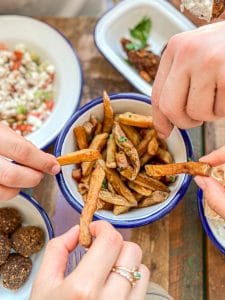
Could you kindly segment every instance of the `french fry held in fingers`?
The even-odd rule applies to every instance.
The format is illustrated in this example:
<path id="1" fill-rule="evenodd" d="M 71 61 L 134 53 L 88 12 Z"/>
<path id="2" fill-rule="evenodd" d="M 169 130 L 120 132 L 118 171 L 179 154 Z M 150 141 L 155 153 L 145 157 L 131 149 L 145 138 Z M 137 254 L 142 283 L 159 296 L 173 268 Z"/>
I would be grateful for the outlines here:
<path id="1" fill-rule="evenodd" d="M 89 230 L 89 226 L 92 220 L 94 214 L 97 208 L 97 202 L 99 197 L 99 193 L 102 186 L 102 183 L 105 177 L 105 173 L 101 166 L 97 163 L 96 166 L 91 176 L 89 190 L 87 195 L 86 202 L 83 207 L 80 219 L 80 229 L 79 242 L 82 246 L 86 248 L 90 246 L 92 241 L 92 238 Z"/>
<path id="2" fill-rule="evenodd" d="M 79 150 L 88 148 L 88 142 L 86 132 L 83 126 L 78 126 L 73 129 L 73 130 L 78 146 Z"/>
<path id="3" fill-rule="evenodd" d="M 128 112 L 122 114 L 120 114 L 118 118 L 119 122 L 120 123 L 125 125 L 136 126 L 134 127 L 144 128 L 148 128 L 153 126 L 153 121 L 152 116 L 146 116 L 132 113 Z"/>
<path id="4" fill-rule="evenodd" d="M 57 157 L 57 159 L 58 163 L 62 166 L 72 164 L 78 164 L 84 162 L 91 162 L 95 161 L 100 157 L 100 153 L 98 150 L 92 149 L 83 149 L 81 150 L 80 150 Z"/>
<path id="5" fill-rule="evenodd" d="M 113 110 L 111 106 L 110 99 L 105 90 L 103 93 L 103 101 L 104 113 L 103 128 L 103 132 L 109 133 L 111 132 L 114 120 L 113 119 Z"/>
<path id="6" fill-rule="evenodd" d="M 100 152 L 102 152 L 101 151 L 105 145 L 108 137 L 108 134 L 106 133 L 101 133 L 103 134 L 96 135 L 93 139 L 89 147 L 89 150 L 95 149 L 96 150 Z M 94 164 L 93 162 L 85 162 L 83 163 L 82 164 L 82 172 L 83 176 L 85 176 L 89 175 L 91 171 Z"/>
<path id="7" fill-rule="evenodd" d="M 150 176 L 160 176 L 173 175 L 185 173 L 195 176 L 199 175 L 202 176 L 210 176 L 211 171 L 211 167 L 209 164 L 201 162 L 186 162 L 182 163 L 177 163 L 161 165 L 146 165 L 145 167 L 146 173 Z"/>

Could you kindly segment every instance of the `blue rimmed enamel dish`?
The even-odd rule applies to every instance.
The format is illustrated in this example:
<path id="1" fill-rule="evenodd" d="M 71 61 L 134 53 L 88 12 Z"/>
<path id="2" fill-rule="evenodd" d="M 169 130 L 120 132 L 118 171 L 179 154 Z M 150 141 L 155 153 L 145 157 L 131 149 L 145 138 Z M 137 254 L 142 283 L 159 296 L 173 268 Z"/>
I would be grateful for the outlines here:
<path id="1" fill-rule="evenodd" d="M 132 210 L 127 213 L 116 216 L 111 212 L 102 210 L 95 213 L 94 218 L 99 219 L 106 220 L 116 226 L 123 228 L 128 228 L 141 226 L 150 223 L 159 219 L 172 210 L 182 198 L 186 191 L 192 178 L 188 175 L 183 174 L 178 176 L 176 182 L 171 185 L 171 192 L 169 198 L 164 202 L 150 207 Z M 102 97 L 100 97 L 91 101 L 77 111 L 67 123 L 63 129 L 56 142 L 55 149 L 55 155 L 58 156 L 74 151 L 76 148 L 76 143 L 73 136 L 73 128 L 82 124 L 89 119 L 91 114 L 95 114 L 98 118 L 103 119 L 103 114 Z M 147 115 L 151 114 L 151 105 L 150 98 L 140 94 L 128 93 L 119 93 L 110 96 L 113 109 L 115 113 L 132 112 Z M 60 188 L 65 198 L 76 211 L 81 212 L 83 204 L 82 198 L 77 189 L 77 185 L 72 178 L 71 174 L 74 166 L 70 165 L 71 166 L 64 166 L 61 171 L 57 176 L 57 180 Z M 170 137 L 167 141 L 169 149 L 173 155 L 176 162 L 187 161 L 193 154 L 190 138 L 186 131 L 175 128 L 174 129 Z"/>
<path id="2" fill-rule="evenodd" d="M 224 237 L 225 227 L 224 221 L 222 224 L 220 220 L 216 219 L 211 219 L 211 221 L 207 215 L 206 215 L 204 207 L 204 202 L 203 191 L 200 189 L 198 189 L 197 196 L 198 205 L 198 209 L 202 225 L 207 235 L 214 245 L 224 254 L 225 254 L 225 241 Z"/>
<path id="3" fill-rule="evenodd" d="M 25 193 L 21 192 L 19 195 L 12 199 L 7 201 L 0 201 L 0 208 L 5 207 L 12 207 L 17 209 L 20 213 L 22 217 L 23 221 L 22 225 L 26 226 L 29 225 L 37 226 L 42 228 L 45 234 L 45 244 L 43 248 L 37 253 L 32 255 L 31 257 L 33 264 L 32 270 L 30 275 L 29 275 L 28 279 L 22 287 L 15 291 L 9 290 L 0 286 L 0 299 L 9 300 L 13 299 L 14 300 L 29 300 L 33 282 L 35 280 L 36 276 L 42 262 L 43 257 L 46 246 L 48 241 L 54 237 L 54 233 L 52 225 L 50 220 L 47 214 L 37 201 Z"/>

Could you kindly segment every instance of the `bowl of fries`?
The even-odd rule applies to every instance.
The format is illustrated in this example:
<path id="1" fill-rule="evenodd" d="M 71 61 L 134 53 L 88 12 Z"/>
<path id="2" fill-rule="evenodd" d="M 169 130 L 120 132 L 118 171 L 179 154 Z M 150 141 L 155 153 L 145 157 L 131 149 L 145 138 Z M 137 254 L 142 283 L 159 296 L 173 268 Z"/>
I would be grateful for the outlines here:
<path id="1" fill-rule="evenodd" d="M 160 167 L 164 165 L 168 167 L 174 162 L 179 163 L 187 162 L 193 156 L 192 145 L 188 133 L 175 127 L 169 138 L 165 141 L 159 138 L 153 126 L 151 114 L 151 101 L 149 97 L 140 94 L 130 93 L 124 93 L 114 94 L 109 97 L 105 91 L 103 96 L 93 100 L 78 110 L 66 124 L 58 138 L 55 147 L 55 155 L 67 157 L 67 153 L 75 152 L 75 160 L 71 160 L 71 154 L 64 162 L 60 173 L 56 176 L 59 186 L 65 198 L 73 208 L 79 212 L 83 211 L 81 217 L 81 223 L 88 224 L 92 218 L 106 220 L 118 227 L 127 228 L 141 226 L 158 220 L 174 208 L 181 199 L 188 187 L 192 176 L 185 174 L 181 174 L 174 176 L 169 176 L 171 168 L 165 171 Z M 71 164 L 72 161 L 81 164 Z"/>

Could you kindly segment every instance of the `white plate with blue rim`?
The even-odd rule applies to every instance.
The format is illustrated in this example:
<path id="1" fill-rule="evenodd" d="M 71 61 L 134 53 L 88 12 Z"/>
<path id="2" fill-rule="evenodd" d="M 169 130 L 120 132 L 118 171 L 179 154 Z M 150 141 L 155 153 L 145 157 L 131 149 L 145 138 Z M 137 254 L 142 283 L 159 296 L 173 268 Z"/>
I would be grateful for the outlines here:
<path id="1" fill-rule="evenodd" d="M 170 195 L 165 201 L 159 204 L 144 208 L 138 209 L 133 209 L 126 213 L 116 216 L 111 211 L 101 210 L 95 213 L 94 218 L 105 220 L 120 228 L 128 228 L 141 226 L 155 221 L 161 218 L 172 210 L 178 203 L 180 201 L 187 190 L 191 180 L 191 176 L 184 174 L 179 174 L 174 184 L 170 184 Z M 56 142 L 54 152 L 56 156 L 64 155 L 64 154 L 75 151 L 77 148 L 77 144 L 74 138 L 73 131 L 73 127 L 82 125 L 85 121 L 89 120 L 91 114 L 97 115 L 99 119 L 103 119 L 103 110 L 102 97 L 92 100 L 77 111 L 67 123 L 61 132 Z M 114 113 L 132 112 L 145 115 L 151 115 L 151 105 L 150 98 L 144 95 L 132 93 L 119 93 L 110 96 L 112 106 Z M 68 202 L 76 211 L 81 212 L 83 206 L 83 202 L 81 194 L 78 191 L 76 183 L 71 176 L 74 165 L 70 165 L 61 167 L 61 172 L 56 176 L 60 188 L 65 198 Z M 190 138 L 187 131 L 174 128 L 170 136 L 167 140 L 168 147 L 176 162 L 181 162 L 188 161 L 189 158 L 193 158 L 193 152 Z"/>
<path id="2" fill-rule="evenodd" d="M 45 23 L 30 17 L 11 15 L 0 15 L 0 42 L 5 43 L 10 49 L 19 44 L 24 44 L 28 50 L 35 52 L 44 62 L 45 60 L 54 65 L 55 69 L 55 77 L 53 89 L 54 89 L 55 101 L 54 109 L 46 120 L 39 128 L 25 137 L 41 149 L 48 147 L 56 138 L 67 121 L 72 115 L 79 105 L 82 94 L 82 90 L 83 78 L 81 66 L 75 50 L 70 42 L 63 34 L 53 27 Z"/>
<path id="3" fill-rule="evenodd" d="M 41 227 L 45 234 L 45 243 L 43 248 L 37 253 L 32 255 L 31 257 L 33 265 L 32 270 L 27 280 L 23 286 L 17 290 L 13 291 L 5 288 L 1 285 L 1 280 L 0 283 L 0 299 L 5 300 L 28 300 L 30 296 L 31 291 L 33 282 L 36 276 L 41 265 L 44 253 L 47 243 L 50 239 L 54 237 L 54 234 L 52 226 L 48 216 L 44 209 L 40 206 L 36 200 L 26 194 L 22 192 L 19 195 L 12 199 L 7 201 L 0 201 L 0 208 L 5 207 L 12 207 L 16 209 L 20 212 L 23 221 L 22 225 L 26 226 L 29 225 Z"/>
<path id="4" fill-rule="evenodd" d="M 145 17 L 150 18 L 151 22 L 151 28 L 148 43 L 155 54 L 160 55 L 170 38 L 175 34 L 193 29 L 197 27 L 184 16 L 173 6 L 168 1 L 162 0 L 123 0 L 102 16 L 95 27 L 94 36 L 95 42 L 98 49 L 111 64 L 135 87 L 141 92 L 147 95 L 151 95 L 152 85 L 146 82 L 138 73 L 133 66 L 127 63 L 127 58 L 120 44 L 121 38 L 130 38 L 129 30 L 134 27 Z"/>

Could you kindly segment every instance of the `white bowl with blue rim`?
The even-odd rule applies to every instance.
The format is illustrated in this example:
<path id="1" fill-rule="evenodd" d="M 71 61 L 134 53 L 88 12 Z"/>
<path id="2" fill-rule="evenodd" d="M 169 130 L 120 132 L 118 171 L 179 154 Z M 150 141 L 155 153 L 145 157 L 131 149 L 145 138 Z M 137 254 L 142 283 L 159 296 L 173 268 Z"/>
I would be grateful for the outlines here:
<path id="1" fill-rule="evenodd" d="M 116 216 L 112 212 L 103 210 L 95 212 L 94 218 L 105 220 L 118 227 L 124 228 L 137 227 L 150 223 L 159 219 L 172 210 L 182 198 L 185 193 L 186 192 L 191 180 L 191 176 L 182 174 L 177 176 L 176 182 L 170 186 L 171 192 L 167 200 L 159 204 L 145 208 L 137 209 L 133 209 L 126 213 Z M 102 97 L 100 97 L 91 101 L 78 110 L 67 123 L 61 132 L 55 144 L 55 155 L 59 156 L 76 150 L 77 148 L 73 133 L 73 128 L 80 125 L 89 120 L 91 113 L 102 119 L 103 117 L 103 112 Z M 115 113 L 132 112 L 145 115 L 151 115 L 151 109 L 150 98 L 144 95 L 132 93 L 119 93 L 110 96 L 112 107 Z M 81 212 L 83 205 L 82 197 L 77 189 L 77 185 L 71 175 L 74 165 L 62 166 L 61 172 L 57 176 L 57 180 L 60 188 L 65 198 L 73 208 L 79 212 Z M 191 141 L 189 136 L 186 131 L 174 128 L 170 136 L 167 140 L 168 146 L 176 162 L 182 162 L 186 161 L 193 156 Z"/>
<path id="2" fill-rule="evenodd" d="M 47 214 L 43 208 L 39 205 L 37 201 L 30 196 L 22 192 L 12 199 L 7 201 L 0 201 L 0 208 L 7 207 L 12 207 L 16 209 L 20 212 L 23 221 L 21 225 L 27 226 L 29 225 L 41 227 L 44 232 L 45 236 L 45 243 L 43 248 L 37 253 L 32 255 L 31 257 L 33 265 L 32 270 L 27 280 L 23 286 L 17 290 L 13 291 L 5 288 L 0 285 L 0 299 L 9 300 L 29 300 L 32 286 L 37 274 L 43 259 L 44 252 L 48 241 L 54 237 L 54 232 L 52 227 L 51 222 Z"/>
<path id="3" fill-rule="evenodd" d="M 225 221 L 221 219 L 223 218 L 215 217 L 211 218 L 206 214 L 205 205 L 205 201 L 203 195 L 203 191 L 199 188 L 197 194 L 198 210 L 202 225 L 207 235 L 214 245 L 224 254 L 225 254 L 225 237 L 224 239 L 225 233 Z"/>
<path id="4" fill-rule="evenodd" d="M 79 105 L 82 94 L 82 88 L 83 80 L 82 71 L 78 57 L 71 43 L 63 34 L 53 27 L 45 23 L 30 17 L 11 15 L 0 15 L 0 41 L 12 48 L 17 44 L 20 43 L 24 44 L 27 48 L 29 50 L 36 53 L 42 60 L 46 60 L 55 66 L 55 71 L 56 75 L 54 83 L 55 100 L 56 104 L 52 112 L 45 122 L 41 126 L 41 127 L 25 137 L 37 146 L 37 147 L 42 149 L 48 147 L 56 138 L 67 121 L 72 115 Z"/>
<path id="5" fill-rule="evenodd" d="M 147 83 L 138 73 L 134 67 L 127 63 L 127 56 L 120 43 L 121 38 L 130 38 L 129 30 L 139 23 L 143 17 L 147 17 L 151 19 L 152 24 L 148 42 L 151 46 L 151 50 L 156 54 L 160 55 L 169 40 L 174 35 L 186 31 L 192 30 L 197 27 L 183 15 L 171 4 L 167 1 L 163 0 L 123 0 L 116 5 L 102 16 L 97 23 L 94 33 L 94 38 L 97 48 L 112 65 L 134 86 L 141 92 L 147 95 L 151 94 L 152 84 Z"/>

